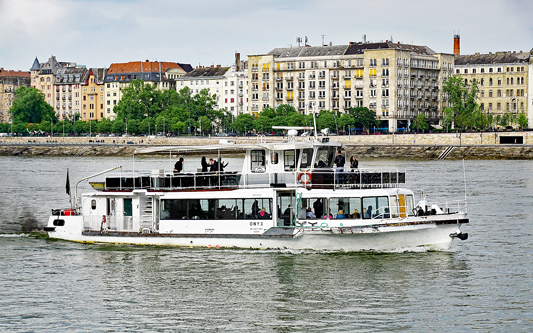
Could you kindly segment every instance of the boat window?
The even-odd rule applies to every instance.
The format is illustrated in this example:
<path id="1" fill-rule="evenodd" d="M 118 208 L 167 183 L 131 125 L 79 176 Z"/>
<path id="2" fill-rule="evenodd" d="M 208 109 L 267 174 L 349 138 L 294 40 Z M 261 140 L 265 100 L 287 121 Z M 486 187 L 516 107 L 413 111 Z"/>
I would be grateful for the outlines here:
<path id="1" fill-rule="evenodd" d="M 403 202 L 401 206 L 400 205 L 398 201 L 398 197 L 394 195 L 390 197 L 390 209 L 391 217 L 398 217 L 398 213 L 399 211 L 405 213 L 405 200 L 403 195 L 400 195 L 400 202 L 401 202 L 403 198 Z M 406 216 L 401 216 L 404 217 Z"/>
<path id="2" fill-rule="evenodd" d="M 209 210 L 209 201 L 215 201 L 213 200 L 207 200 L 193 199 L 189 199 L 188 202 L 188 219 L 214 219 L 213 210 Z"/>
<path id="3" fill-rule="evenodd" d="M 324 206 L 326 202 L 327 204 L 327 199 L 325 198 L 304 198 L 306 199 L 302 199 L 301 209 L 302 208 L 306 210 L 306 217 L 304 218 L 311 219 L 320 219 L 324 217 Z M 308 213 L 310 207 L 312 214 Z"/>
<path id="4" fill-rule="evenodd" d="M 299 155 L 296 150 L 285 150 L 284 153 L 284 170 L 286 171 L 290 171 L 295 169 L 297 158 L 298 160 L 298 155 Z"/>
<path id="5" fill-rule="evenodd" d="M 332 168 L 333 166 L 333 161 L 335 154 L 335 147 L 320 147 L 317 149 L 317 153 L 315 161 L 314 168 Z"/>
<path id="6" fill-rule="evenodd" d="M 161 200 L 161 220 L 178 220 L 215 219 L 219 220 L 240 219 L 253 219 L 270 218 L 272 210 L 272 199 L 266 199 L 261 198 L 257 199 L 204 199 L 200 200 L 196 199 L 165 199 Z M 262 207 L 265 210 L 262 212 Z"/>
<path id="7" fill-rule="evenodd" d="M 414 200 L 413 195 L 407 195 L 405 196 L 406 204 L 406 211 L 409 217 L 414 215 Z"/>
<path id="8" fill-rule="evenodd" d="M 340 214 L 338 213 L 342 210 L 343 215 L 347 218 L 360 219 L 362 214 L 361 205 L 361 198 L 351 198 L 330 198 L 329 206 L 331 210 L 333 216 L 335 217 Z"/>
<path id="9" fill-rule="evenodd" d="M 252 172 L 264 172 L 265 164 L 265 150 L 252 150 L 251 153 L 251 168 Z"/>
<path id="10" fill-rule="evenodd" d="M 301 165 L 300 163 L 300 168 L 310 168 L 312 161 L 313 153 L 313 149 L 311 148 L 305 148 L 307 149 L 303 149 L 302 158 Z"/>
<path id="11" fill-rule="evenodd" d="M 362 210 L 363 214 L 362 214 L 364 219 L 375 218 L 389 218 L 390 216 L 388 200 L 388 197 L 384 196 L 385 197 L 367 197 L 363 198 L 363 206 Z"/>
<path id="12" fill-rule="evenodd" d="M 216 219 L 237 219 L 238 215 L 242 214 L 242 206 L 239 210 L 238 203 L 241 202 L 242 204 L 242 200 L 230 199 L 218 199 L 216 205 L 215 212 Z"/>
<path id="13" fill-rule="evenodd" d="M 244 199 L 244 219 L 252 219 L 271 218 L 272 214 L 272 199 L 268 198 L 259 198 L 255 199 Z"/>
<path id="14" fill-rule="evenodd" d="M 91 201 L 91 209 L 94 210 L 96 209 L 96 201 L 97 200 L 93 199 Z"/>
<path id="15" fill-rule="evenodd" d="M 125 198 L 123 199 L 124 211 L 124 216 L 132 216 L 132 199 L 130 198 Z"/>
<path id="16" fill-rule="evenodd" d="M 278 152 L 271 152 L 271 164 L 278 164 Z"/>

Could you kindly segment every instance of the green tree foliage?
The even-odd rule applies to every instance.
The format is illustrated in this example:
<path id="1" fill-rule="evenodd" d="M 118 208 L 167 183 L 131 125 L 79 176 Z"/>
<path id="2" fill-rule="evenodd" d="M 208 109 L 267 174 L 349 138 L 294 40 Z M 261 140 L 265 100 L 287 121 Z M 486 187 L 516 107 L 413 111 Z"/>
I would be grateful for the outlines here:
<path id="1" fill-rule="evenodd" d="M 518 115 L 518 117 L 517 121 L 521 129 L 526 128 L 527 128 L 528 124 L 528 120 L 526 115 L 522 112 Z"/>
<path id="2" fill-rule="evenodd" d="M 354 108 L 349 108 L 348 113 L 352 116 L 354 120 L 354 124 L 359 124 L 363 129 L 368 130 L 379 125 L 380 120 L 376 118 L 375 112 L 365 107 L 358 107 Z"/>
<path id="3" fill-rule="evenodd" d="M 484 121 L 484 117 L 479 112 L 479 108 L 477 101 L 479 90 L 478 84 L 475 80 L 468 82 L 459 75 L 453 75 L 444 82 L 443 91 L 447 95 L 450 106 L 444 109 L 444 116 L 443 123 L 448 129 L 452 124 L 454 128 L 464 129 L 469 128 L 481 127 Z"/>
<path id="4" fill-rule="evenodd" d="M 331 129 L 335 129 L 335 117 L 333 113 L 329 111 L 325 110 L 321 110 L 317 116 L 316 122 L 317 124 L 317 129 L 320 130 L 328 128 L 331 130 Z"/>
<path id="5" fill-rule="evenodd" d="M 41 123 L 42 120 L 56 119 L 53 107 L 46 103 L 43 93 L 37 89 L 30 87 L 20 87 L 15 92 L 15 98 L 11 107 L 10 112 L 15 122 L 16 121 L 31 123 Z"/>
<path id="6" fill-rule="evenodd" d="M 231 127 L 234 131 L 236 131 L 240 133 L 244 133 L 245 131 L 249 131 L 253 130 L 254 117 L 252 115 L 248 114 L 239 114 L 234 120 Z"/>
<path id="7" fill-rule="evenodd" d="M 424 131 L 428 129 L 429 128 L 429 124 L 427 123 L 425 115 L 423 113 L 419 113 L 411 125 L 411 127 L 417 130 L 418 131 Z"/>

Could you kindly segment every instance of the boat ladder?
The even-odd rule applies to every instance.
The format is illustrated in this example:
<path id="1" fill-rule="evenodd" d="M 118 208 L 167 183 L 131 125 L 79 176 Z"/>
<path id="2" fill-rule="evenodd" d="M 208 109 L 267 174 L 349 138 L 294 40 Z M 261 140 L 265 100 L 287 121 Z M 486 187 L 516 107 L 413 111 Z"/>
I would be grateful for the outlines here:
<path id="1" fill-rule="evenodd" d="M 153 231 L 153 197 L 146 197 L 145 200 L 140 221 L 140 225 L 139 227 L 142 233 L 148 233 Z"/>
<path id="2" fill-rule="evenodd" d="M 454 146 L 449 146 L 439 155 L 438 160 L 442 160 L 446 158 L 452 151 L 454 148 Z"/>

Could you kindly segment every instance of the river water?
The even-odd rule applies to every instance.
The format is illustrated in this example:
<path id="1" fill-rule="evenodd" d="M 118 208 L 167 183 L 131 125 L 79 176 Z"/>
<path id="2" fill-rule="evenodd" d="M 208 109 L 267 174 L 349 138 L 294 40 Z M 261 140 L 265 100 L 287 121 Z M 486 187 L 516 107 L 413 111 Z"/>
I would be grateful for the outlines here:
<path id="1" fill-rule="evenodd" d="M 1 157 L 0 237 L 0 332 L 192 332 L 196 331 L 289 332 L 383 332 L 533 332 L 533 218 L 533 161 L 465 161 L 463 175 L 463 161 L 426 161 L 360 160 L 360 167 L 382 167 L 405 168 L 407 172 L 407 187 L 418 193 L 422 188 L 430 201 L 461 200 L 465 192 L 465 173 L 470 223 L 462 229 L 471 235 L 467 241 L 455 241 L 452 250 L 443 252 L 362 253 L 334 253 L 192 249 L 79 244 L 31 237 L 21 231 L 44 225 L 51 208 L 64 208 L 69 206 L 65 188 L 66 171 L 69 167 L 72 189 L 79 178 L 122 164 L 125 170 L 170 169 L 171 162 L 166 159 L 105 158 Z M 185 171 L 194 171 L 199 165 L 199 158 L 186 158 Z M 237 170 L 239 166 L 237 159 L 229 159 L 228 170 Z M 85 181 L 78 190 L 88 189 Z"/>

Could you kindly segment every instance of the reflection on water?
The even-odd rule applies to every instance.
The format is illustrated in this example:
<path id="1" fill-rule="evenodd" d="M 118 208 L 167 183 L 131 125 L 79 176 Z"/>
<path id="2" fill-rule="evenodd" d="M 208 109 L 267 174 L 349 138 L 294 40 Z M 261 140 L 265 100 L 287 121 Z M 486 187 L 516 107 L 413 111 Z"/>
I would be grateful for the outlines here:
<path id="1" fill-rule="evenodd" d="M 5 196 L 1 196 L 0 281 L 9 281 L 8 287 L 0 289 L 0 331 L 147 331 L 243 331 L 272 332 L 343 331 L 463 332 L 468 331 L 529 331 L 533 325 L 531 252 L 533 247 L 531 178 L 533 163 L 526 161 L 465 161 L 470 224 L 463 229 L 471 235 L 469 241 L 455 242 L 452 251 L 415 253 L 331 253 L 194 249 L 80 244 L 31 238 L 7 233 L 20 230 L 25 221 L 45 221 L 51 207 L 68 207 L 68 197 L 64 192 L 66 168 L 70 167 L 71 183 L 84 176 L 121 164 L 130 169 L 131 160 L 121 158 L 65 158 L 2 158 L 1 174 Z M 362 166 L 394 166 L 407 169 L 407 188 L 424 190 L 431 202 L 464 198 L 463 161 L 435 161 L 419 162 L 362 160 Z M 135 169 L 168 168 L 168 160 L 146 159 L 135 161 Z M 185 171 L 196 169 L 194 158 L 186 158 Z"/>

